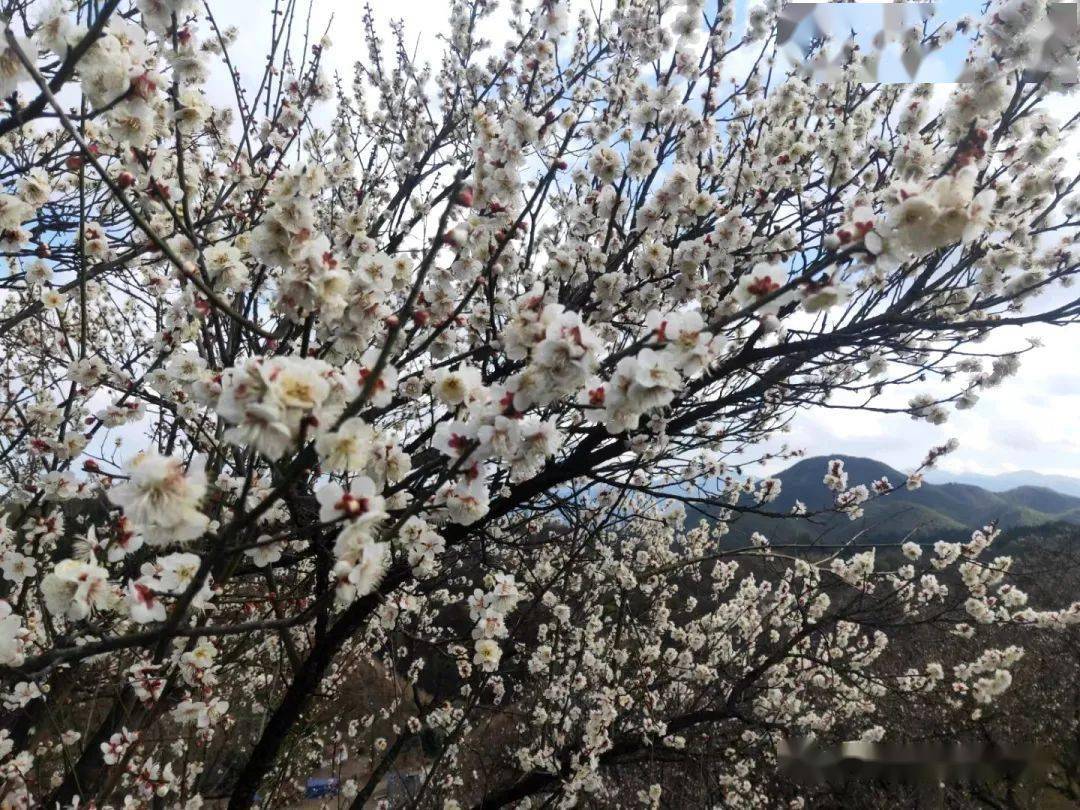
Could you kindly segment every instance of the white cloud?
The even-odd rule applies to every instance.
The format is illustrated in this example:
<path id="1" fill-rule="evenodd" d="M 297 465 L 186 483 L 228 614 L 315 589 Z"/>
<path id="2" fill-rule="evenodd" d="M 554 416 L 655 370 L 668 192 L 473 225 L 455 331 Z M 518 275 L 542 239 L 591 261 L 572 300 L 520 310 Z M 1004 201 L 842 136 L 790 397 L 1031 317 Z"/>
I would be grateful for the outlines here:
<path id="1" fill-rule="evenodd" d="M 840 454 L 873 457 L 907 473 L 919 464 L 928 449 L 956 437 L 960 449 L 943 459 L 939 467 L 950 472 L 975 472 L 991 474 L 1030 468 L 1048 474 L 1080 475 L 1080 364 L 1076 363 L 1077 341 L 1072 329 L 1039 325 L 1008 329 L 992 341 L 995 347 L 1018 349 L 1027 338 L 1040 338 L 1045 345 L 1025 355 L 1019 372 L 995 388 L 984 390 L 974 409 L 963 411 L 950 410 L 950 418 L 944 425 L 932 425 L 903 415 L 816 408 L 796 416 L 792 433 L 785 437 L 789 446 L 804 449 L 808 455 Z M 913 386 L 896 398 L 902 401 L 917 391 Z M 786 462 L 768 466 L 770 472 L 786 467 Z"/>

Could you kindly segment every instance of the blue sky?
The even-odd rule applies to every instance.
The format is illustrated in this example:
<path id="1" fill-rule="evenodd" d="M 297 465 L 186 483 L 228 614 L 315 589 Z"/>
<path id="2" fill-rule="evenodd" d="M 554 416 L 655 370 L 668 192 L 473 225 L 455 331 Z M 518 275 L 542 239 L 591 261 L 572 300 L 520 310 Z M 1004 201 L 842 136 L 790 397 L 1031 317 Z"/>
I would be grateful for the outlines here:
<path id="1" fill-rule="evenodd" d="M 975 0 L 953 0 L 945 3 L 836 3 L 804 4 L 815 8 L 813 15 L 803 20 L 796 28 L 786 52 L 797 56 L 800 44 L 805 47 L 817 32 L 824 30 L 836 39 L 829 53 L 835 53 L 841 43 L 852 36 L 864 55 L 878 50 L 873 38 L 886 27 L 886 16 L 892 18 L 894 29 L 922 25 L 925 32 L 931 32 L 948 23 L 954 23 L 967 15 L 978 17 L 981 4 Z M 971 44 L 970 35 L 960 35 L 925 57 L 913 78 L 901 62 L 902 48 L 898 42 L 892 42 L 882 49 L 878 76 L 885 83 L 925 82 L 954 82 L 958 77 Z M 744 0 L 738 4 L 745 7 Z"/>

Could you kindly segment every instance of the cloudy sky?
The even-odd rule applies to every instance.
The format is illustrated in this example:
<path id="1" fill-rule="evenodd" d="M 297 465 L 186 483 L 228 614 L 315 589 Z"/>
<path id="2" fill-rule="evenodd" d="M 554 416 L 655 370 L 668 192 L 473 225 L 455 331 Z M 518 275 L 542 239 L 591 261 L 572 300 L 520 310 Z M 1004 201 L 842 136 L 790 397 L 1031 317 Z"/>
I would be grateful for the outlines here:
<path id="1" fill-rule="evenodd" d="M 904 416 L 851 411 L 809 411 L 800 418 L 790 438 L 791 445 L 802 447 L 811 455 L 838 453 L 875 457 L 903 471 L 917 465 L 928 448 L 955 437 L 960 443 L 959 449 L 940 463 L 943 470 L 992 474 L 1017 470 L 1032 470 L 1080 477 L 1080 349 L 1079 328 L 1058 328 L 1041 326 L 1016 328 L 1002 334 L 994 344 L 1016 349 L 1025 345 L 1027 338 L 1040 338 L 1045 345 L 1025 355 L 1019 373 L 996 388 L 986 390 L 972 410 L 951 412 L 948 423 L 936 426 Z"/>
<path id="2" fill-rule="evenodd" d="M 1025 469 L 1080 477 L 1080 328 L 1038 326 L 1009 329 L 996 336 L 991 346 L 1004 350 L 1024 348 L 1029 338 L 1041 339 L 1045 346 L 1026 355 L 1019 373 L 996 388 L 985 391 L 973 410 L 953 411 L 948 422 L 939 426 L 914 421 L 904 415 L 881 415 L 867 412 L 814 410 L 801 414 L 787 440 L 791 446 L 803 448 L 811 455 L 837 453 L 875 457 L 903 471 L 915 468 L 929 448 L 956 437 L 961 448 L 941 463 L 943 469 L 955 472 L 997 473 Z M 328 54 L 333 69 L 348 78 L 353 61 L 365 50 L 362 35 L 363 4 L 355 0 L 315 0 L 311 27 L 315 41 L 327 27 L 333 44 Z M 270 14 L 254 10 L 258 7 L 273 8 L 272 0 L 210 1 L 221 25 L 236 25 L 240 32 L 238 63 L 248 85 L 255 86 L 270 35 Z M 447 4 L 442 0 L 370 0 L 381 29 L 388 34 L 387 21 L 400 18 L 405 24 L 409 41 L 417 44 L 417 53 L 436 55 L 441 50 L 438 35 L 446 32 Z M 497 21 L 488 26 L 488 37 L 500 42 L 500 27 Z M 913 389 L 903 392 L 905 400 L 918 392 Z M 1075 111 L 1077 105 L 1074 97 L 1067 106 Z"/>

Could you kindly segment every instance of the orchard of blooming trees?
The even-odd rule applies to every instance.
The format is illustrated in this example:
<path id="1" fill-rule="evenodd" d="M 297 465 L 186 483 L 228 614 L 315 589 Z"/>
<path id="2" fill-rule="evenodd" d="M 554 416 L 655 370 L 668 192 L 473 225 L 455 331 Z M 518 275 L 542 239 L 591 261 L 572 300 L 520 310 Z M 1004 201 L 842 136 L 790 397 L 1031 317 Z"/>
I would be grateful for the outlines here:
<path id="1" fill-rule="evenodd" d="M 348 763 L 341 802 L 361 808 L 401 757 L 418 761 L 412 807 L 662 806 L 672 781 L 698 785 L 701 806 L 802 806 L 798 787 L 777 787 L 776 742 L 785 738 L 890 740 L 881 701 L 940 702 L 975 718 L 1008 689 L 1024 650 L 980 641 L 994 624 L 1053 634 L 1080 620 L 1080 604 L 1031 604 L 994 548 L 993 514 L 966 541 L 875 547 L 854 535 L 821 547 L 785 547 L 758 533 L 745 549 L 723 539 L 743 513 L 812 520 L 771 510 L 780 482 L 751 474 L 799 410 L 815 408 L 869 408 L 939 423 L 1014 372 L 1031 346 L 1015 327 L 1009 353 L 988 351 L 999 327 L 1077 321 L 1080 223 L 1070 87 L 1024 67 L 1046 12 L 1044 0 L 991 2 L 982 18 L 911 35 L 940 43 L 964 29 L 975 32 L 964 83 L 948 86 L 859 84 L 857 51 L 840 79 L 823 84 L 774 70 L 776 4 L 751 8 L 744 26 L 730 0 L 625 0 L 582 11 L 563 4 L 451 0 L 444 49 L 416 59 L 401 27 L 382 40 L 374 18 L 336 38 L 364 43 L 350 76 L 328 71 L 329 41 L 294 0 L 251 4 L 274 21 L 260 81 L 239 70 L 234 53 L 262 46 L 214 18 L 219 0 L 4 0 L 0 68 L 0 418 L 0 803 L 5 807 L 286 807 L 312 769 Z M 857 518 L 865 501 L 921 481 L 855 481 L 835 462 L 820 471 L 837 509 Z M 953 638 L 920 656 L 890 656 L 892 634 Z M 498 17 L 506 42 L 483 40 Z"/>

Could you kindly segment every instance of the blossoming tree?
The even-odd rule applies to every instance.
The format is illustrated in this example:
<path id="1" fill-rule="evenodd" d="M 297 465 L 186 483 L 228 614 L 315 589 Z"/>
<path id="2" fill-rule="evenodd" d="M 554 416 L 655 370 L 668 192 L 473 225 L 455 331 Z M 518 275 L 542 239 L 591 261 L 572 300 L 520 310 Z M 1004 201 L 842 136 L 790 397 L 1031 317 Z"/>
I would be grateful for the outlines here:
<path id="1" fill-rule="evenodd" d="M 824 84 L 773 72 L 772 12 L 754 8 L 743 33 L 728 2 L 632 0 L 576 16 L 559 0 L 509 8 L 508 42 L 492 47 L 478 33 L 493 12 L 488 0 L 452 0 L 445 54 L 431 67 L 410 58 L 401 29 L 386 49 L 369 15 L 354 76 L 327 78 L 325 48 L 292 1 L 273 3 L 273 37 L 260 83 L 246 87 L 231 55 L 239 35 L 214 18 L 215 0 L 6 1 L 0 55 L 0 251 L 0 368 L 4 377 L 0 546 L 0 793 L 4 806 L 198 806 L 208 797 L 226 797 L 230 808 L 284 804 L 313 756 L 352 764 L 345 795 L 360 808 L 404 751 L 424 743 L 414 806 L 507 806 L 534 799 L 660 805 L 664 768 L 707 768 L 711 802 L 766 807 L 778 738 L 881 739 L 890 724 L 874 712 L 880 695 L 944 695 L 961 710 L 977 710 L 1006 689 L 1022 650 L 978 647 L 980 625 L 1008 623 L 1041 631 L 1075 622 L 1080 607 L 1028 605 L 987 525 L 965 543 L 909 544 L 893 552 L 852 544 L 788 549 L 759 535 L 744 549 L 722 539 L 742 513 L 775 514 L 780 482 L 746 474 L 802 407 L 873 408 L 939 422 L 1014 371 L 1027 345 L 992 354 L 982 341 L 1003 326 L 1076 321 L 1078 196 L 1060 148 L 1077 121 L 1054 112 L 1068 88 L 1023 68 L 1044 4 L 994 5 L 974 41 L 965 83 L 949 87 L 858 84 L 856 53 L 841 81 Z M 955 659 L 889 660 L 889 628 L 944 628 L 964 639 Z M 920 480 L 855 482 L 837 462 L 821 472 L 841 512 Z M 346 700 L 348 689 L 380 682 L 379 702 Z M 938 42 L 956 30 L 915 31 Z"/>

